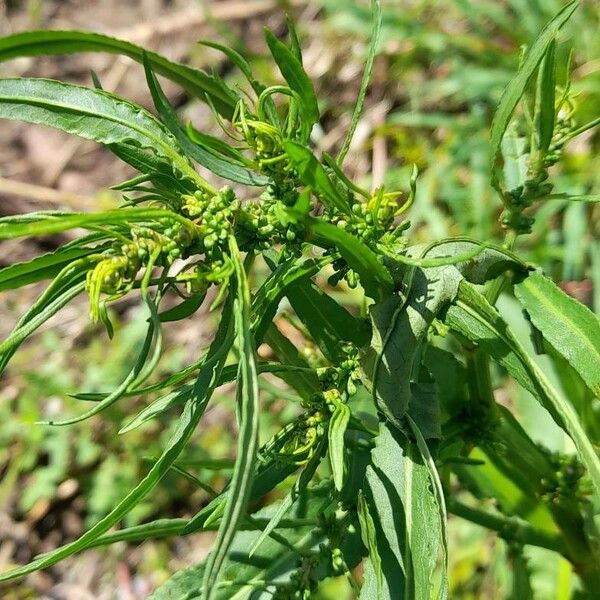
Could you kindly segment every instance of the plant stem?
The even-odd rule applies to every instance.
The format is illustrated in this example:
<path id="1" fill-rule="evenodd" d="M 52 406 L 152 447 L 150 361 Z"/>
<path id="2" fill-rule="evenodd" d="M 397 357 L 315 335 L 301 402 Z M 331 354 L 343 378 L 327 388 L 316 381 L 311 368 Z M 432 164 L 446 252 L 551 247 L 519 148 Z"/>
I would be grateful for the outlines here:
<path id="1" fill-rule="evenodd" d="M 516 539 L 525 544 L 533 545 L 564 554 L 566 550 L 563 541 L 559 535 L 555 535 L 538 529 L 518 518 L 492 514 L 486 511 L 470 507 L 458 501 L 450 499 L 446 501 L 448 511 L 455 515 L 498 533 L 502 538 L 507 540 Z"/>

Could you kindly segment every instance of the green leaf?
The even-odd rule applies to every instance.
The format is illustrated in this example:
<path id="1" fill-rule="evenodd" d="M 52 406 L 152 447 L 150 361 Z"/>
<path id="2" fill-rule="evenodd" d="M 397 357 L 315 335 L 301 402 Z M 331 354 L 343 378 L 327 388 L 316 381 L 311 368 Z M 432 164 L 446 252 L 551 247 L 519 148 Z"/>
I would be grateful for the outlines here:
<path id="1" fill-rule="evenodd" d="M 273 35 L 268 29 L 265 29 L 265 37 L 272 55 L 276 62 L 281 73 L 291 89 L 297 93 L 300 98 L 301 104 L 301 110 L 304 116 L 305 122 L 309 132 L 313 124 L 317 123 L 320 117 L 316 94 L 314 88 L 310 79 L 304 70 L 302 64 L 290 49 Z"/>
<path id="2" fill-rule="evenodd" d="M 382 562 L 377 545 L 377 533 L 374 521 L 369 511 L 369 507 L 362 490 L 359 490 L 358 497 L 357 510 L 361 533 L 361 538 L 365 547 L 369 550 L 369 555 L 365 565 L 365 581 L 361 597 L 367 600 L 366 595 L 372 587 L 372 581 L 375 580 L 375 589 L 376 593 L 375 598 L 382 598 L 383 590 L 383 579 Z"/>
<path id="3" fill-rule="evenodd" d="M 58 216 L 39 213 L 28 213 L 28 218 L 21 221 L 15 221 L 9 218 L 0 218 L 0 239 L 12 239 L 20 237 L 43 236 L 58 233 L 72 229 L 81 228 L 93 229 L 98 228 L 106 228 L 111 225 L 127 225 L 134 222 L 141 223 L 164 218 L 175 220 L 189 228 L 193 227 L 192 222 L 169 210 L 150 208 L 124 208 L 94 213 L 69 213 Z"/>
<path id="4" fill-rule="evenodd" d="M 556 351 L 565 358 L 568 362 L 579 374 L 594 394 L 600 398 L 600 321 L 596 315 L 585 306 L 565 293 L 548 278 L 538 272 L 534 272 L 515 285 L 515 295 L 527 312 L 533 324 Z"/>
<path id="5" fill-rule="evenodd" d="M 308 280 L 302 280 L 293 284 L 286 293 L 292 307 L 301 321 L 305 325 L 314 341 L 328 359 L 335 363 L 345 360 L 347 354 L 344 350 L 344 343 L 350 343 L 357 349 L 362 348 L 368 345 L 371 333 L 367 321 L 356 318 L 330 296 L 322 292 L 320 288 Z"/>
<path id="6" fill-rule="evenodd" d="M 77 247 L 72 247 L 68 248 L 60 248 L 53 252 L 36 257 L 26 262 L 15 263 L 0 269 L 0 292 L 3 291 L 17 288 L 46 279 L 54 277 L 66 266 L 76 260 L 97 252 L 102 252 L 103 248 Z"/>
<path id="7" fill-rule="evenodd" d="M 349 215 L 351 211 L 347 201 L 333 184 L 324 168 L 311 151 L 310 149 L 296 142 L 287 140 L 289 141 L 284 141 L 284 147 L 287 155 L 292 164 L 298 172 L 299 177 L 303 181 L 305 185 L 310 186 L 323 202 L 327 206 L 334 208 L 345 214 Z"/>
<path id="8" fill-rule="evenodd" d="M 259 395 L 254 343 L 250 328 L 250 294 L 248 281 L 235 239 L 229 237 L 230 259 L 235 267 L 236 291 L 234 306 L 234 317 L 237 347 L 240 357 L 238 376 L 237 399 L 239 428 L 238 437 L 237 456 L 223 518 L 214 547 L 208 559 L 202 585 L 204 600 L 210 600 L 215 597 L 217 582 L 230 549 L 239 524 L 245 513 L 247 502 L 251 492 L 258 446 L 259 412 Z"/>
<path id="9" fill-rule="evenodd" d="M 336 490 L 341 491 L 344 485 L 345 467 L 345 434 L 351 416 L 351 412 L 349 406 L 343 402 L 339 401 L 336 405 L 334 410 L 330 418 L 328 428 L 328 450 L 333 479 Z"/>
<path id="10" fill-rule="evenodd" d="M 152 403 L 141 411 L 123 427 L 119 430 L 118 434 L 123 434 L 133 430 L 175 406 L 182 404 L 188 400 L 193 391 L 193 385 L 186 385 L 160 398 Z"/>
<path id="11" fill-rule="evenodd" d="M 555 76 L 556 62 L 555 64 L 556 44 L 555 38 L 553 39 L 548 46 L 545 54 L 539 69 L 536 96 L 536 104 L 535 123 L 537 131 L 538 143 L 538 150 L 541 159 L 545 156 L 551 144 L 554 131 L 555 121 L 555 91 L 556 87 Z"/>
<path id="12" fill-rule="evenodd" d="M 353 112 L 350 124 L 337 160 L 338 165 L 342 164 L 349 149 L 363 108 L 366 95 L 371 77 L 375 55 L 378 47 L 381 32 L 382 18 L 381 4 L 380 0 L 371 0 L 371 5 L 373 16 L 373 28 L 370 36 L 370 40 L 362 79 L 357 100 Z"/>
<path id="13" fill-rule="evenodd" d="M 376 525 L 376 544 L 381 560 L 383 579 L 383 593 L 376 596 L 376 577 L 365 579 L 361 598 L 395 599 L 399 597 L 417 600 L 430 600 L 437 597 L 443 597 L 444 582 L 437 581 L 437 561 L 444 548 L 444 530 L 436 497 L 432 492 L 429 469 L 424 463 L 417 446 L 409 443 L 400 433 L 384 423 L 381 428 L 366 476 L 369 511 Z"/>
<path id="14" fill-rule="evenodd" d="M 373 299 L 380 300 L 392 291 L 393 284 L 392 277 L 386 268 L 379 260 L 378 256 L 367 246 L 354 236 L 340 228 L 316 218 L 308 217 L 306 221 L 308 229 L 308 238 L 316 244 L 327 248 L 334 245 L 352 269 L 356 271 L 360 278 L 360 282 L 366 293 Z"/>
<path id="15" fill-rule="evenodd" d="M 306 493 L 308 486 L 316 471 L 320 463 L 322 451 L 322 444 L 316 451 L 314 455 L 294 483 L 291 489 L 285 498 L 280 502 L 276 512 L 271 518 L 268 523 L 248 551 L 249 556 L 252 556 L 268 537 L 277 527 L 283 518 L 292 508 L 296 502 L 302 495 Z"/>
<path id="16" fill-rule="evenodd" d="M 285 588 L 292 580 L 292 576 L 298 574 L 298 564 L 301 557 L 311 554 L 318 556 L 319 544 L 327 543 L 327 537 L 321 529 L 310 524 L 310 520 L 317 520 L 323 501 L 323 495 L 312 491 L 306 505 L 298 508 L 297 513 L 292 512 L 291 517 L 305 518 L 309 520 L 309 524 L 286 530 L 285 535 L 286 545 L 271 538 L 265 539 L 257 553 L 249 560 L 248 549 L 255 544 L 260 532 L 254 531 L 240 531 L 231 548 L 229 555 L 229 564 L 225 567 L 223 580 L 212 590 L 215 600 L 251 600 L 273 598 L 277 587 Z M 198 565 L 178 572 L 150 596 L 148 600 L 191 600 L 205 597 L 202 593 L 201 584 L 206 572 L 206 560 Z M 279 503 L 274 503 L 254 514 L 254 518 L 258 521 L 270 520 L 279 509 Z M 318 559 L 313 572 L 321 578 L 328 576 L 330 569 L 327 564 L 328 553 L 323 553 L 323 557 Z M 294 552 L 291 548 L 296 548 L 299 552 Z"/>
<path id="17" fill-rule="evenodd" d="M 223 157 L 210 148 L 193 143 L 180 125 L 176 112 L 170 104 L 151 68 L 149 59 L 145 56 L 144 65 L 147 82 L 156 108 L 163 122 L 176 139 L 184 152 L 191 158 L 215 174 L 231 181 L 248 185 L 263 186 L 268 184 L 270 180 L 252 172 L 240 164 Z"/>
<path id="18" fill-rule="evenodd" d="M 363 357 L 361 362 L 366 375 L 370 381 L 376 404 L 387 418 L 398 425 L 408 408 L 411 396 L 410 380 L 413 369 L 413 362 L 417 353 L 419 344 L 423 339 L 432 321 L 442 308 L 454 299 L 458 291 L 461 275 L 454 266 L 424 270 L 419 268 L 411 268 L 406 286 L 407 290 L 404 298 L 396 295 L 390 296 L 383 301 L 372 305 L 370 311 L 373 332 L 372 347 Z"/>
<path id="19" fill-rule="evenodd" d="M 308 364 L 298 349 L 279 330 L 275 324 L 271 324 L 265 335 L 264 341 L 269 345 L 279 359 L 283 362 L 299 367 L 308 367 Z M 316 374 L 313 372 L 301 372 L 295 373 L 291 372 L 286 374 L 283 378 L 286 383 L 300 395 L 304 400 L 309 400 L 320 388 Z"/>
<path id="20" fill-rule="evenodd" d="M 197 69 L 173 62 L 157 54 L 125 41 L 99 34 L 74 31 L 51 31 L 41 30 L 14 34 L 0 39 L 0 62 L 18 57 L 77 53 L 82 52 L 103 52 L 124 55 L 142 64 L 144 52 L 146 54 L 153 70 L 178 84 L 193 96 L 202 99 L 207 95 L 217 110 L 226 118 L 231 118 L 239 98 L 233 90 L 224 85 L 221 79 Z"/>
<path id="21" fill-rule="evenodd" d="M 251 312 L 252 328 L 256 343 L 260 344 L 266 331 L 274 319 L 277 309 L 281 300 L 288 291 L 291 285 L 300 280 L 314 276 L 324 267 L 333 261 L 333 256 L 325 256 L 318 259 L 312 258 L 300 258 L 292 257 L 278 264 L 268 261 L 273 272 L 261 286 L 256 293 L 253 299 Z"/>
<path id="22" fill-rule="evenodd" d="M 517 74 L 511 81 L 504 91 L 492 123 L 489 156 L 489 171 L 493 173 L 502 138 L 507 128 L 514 110 L 525 91 L 529 81 L 545 54 L 549 45 L 553 42 L 562 26 L 566 23 L 578 6 L 578 1 L 574 0 L 563 7 L 551 21 L 546 25 L 529 50 Z"/>
<path id="23" fill-rule="evenodd" d="M 116 389 L 105 397 L 92 408 L 84 413 L 72 418 L 60 421 L 51 421 L 40 423 L 49 425 L 60 426 L 65 426 L 74 424 L 80 422 L 100 413 L 120 400 L 126 393 L 130 389 L 136 387 L 138 382 L 142 378 L 147 359 L 150 352 L 153 340 L 156 338 L 155 343 L 160 350 L 162 336 L 156 306 L 153 300 L 148 297 L 146 299 L 150 314 L 148 329 L 137 358 L 134 364 L 126 376 Z"/>
<path id="24" fill-rule="evenodd" d="M 529 568 L 527 559 L 523 552 L 522 547 L 512 552 L 513 556 L 511 561 L 512 567 L 513 579 L 511 593 L 507 600 L 534 600 L 534 595 L 530 579 L 531 574 Z"/>
<path id="25" fill-rule="evenodd" d="M 221 370 L 229 352 L 232 342 L 229 332 L 229 325 L 232 312 L 231 305 L 227 303 L 217 334 L 209 351 L 209 358 L 196 381 L 193 394 L 186 404 L 180 420 L 165 449 L 143 480 L 107 515 L 77 539 L 33 561 L 27 565 L 0 574 L 0 581 L 10 580 L 50 566 L 80 551 L 85 549 L 116 524 L 155 487 L 169 470 L 185 446 L 197 426 L 215 387 Z"/>
<path id="26" fill-rule="evenodd" d="M 259 96 L 266 87 L 254 78 L 250 64 L 246 60 L 240 53 L 233 49 L 224 45 L 208 40 L 201 40 L 198 43 L 207 47 L 215 49 L 223 53 L 242 73 L 247 79 L 255 93 Z"/>
<path id="27" fill-rule="evenodd" d="M 185 319 L 193 315 L 201 307 L 206 295 L 205 293 L 199 293 L 193 295 L 179 303 L 175 306 L 158 314 L 160 322 L 171 322 Z"/>
<path id="28" fill-rule="evenodd" d="M 181 155 L 177 141 L 158 120 L 145 110 L 113 95 L 103 91 L 46 79 L 21 78 L 0 80 L 0 118 L 23 121 L 52 127 L 109 146 L 121 146 L 135 150 L 149 150 L 168 164 L 176 175 L 186 177 L 203 187 L 207 185 L 193 169 L 186 158 Z"/>

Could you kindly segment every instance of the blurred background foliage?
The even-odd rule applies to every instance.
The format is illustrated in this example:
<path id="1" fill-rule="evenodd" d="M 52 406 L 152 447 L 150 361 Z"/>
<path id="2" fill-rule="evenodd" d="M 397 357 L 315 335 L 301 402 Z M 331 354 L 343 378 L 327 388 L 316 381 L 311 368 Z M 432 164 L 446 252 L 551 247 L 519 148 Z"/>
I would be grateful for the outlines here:
<path id="1" fill-rule="evenodd" d="M 520 54 L 563 3 L 559 0 L 384 0 L 382 36 L 366 107 L 347 161 L 349 174 L 367 187 L 406 189 L 414 163 L 420 171 L 417 198 L 408 216 L 412 243 L 457 235 L 501 239 L 500 201 L 488 182 L 487 157 L 490 122 L 504 87 L 518 67 Z M 126 435 L 116 434 L 126 416 L 140 405 L 135 398 L 127 399 L 92 420 L 67 428 L 45 428 L 34 425 L 40 419 L 79 411 L 79 403 L 67 393 L 110 389 L 124 376 L 144 335 L 144 311 L 124 300 L 113 307 L 117 331 L 112 342 L 87 322 L 86 305 L 76 305 L 43 331 L 16 356 L 0 388 L 0 568 L 7 568 L 8 556 L 22 561 L 76 536 L 85 527 L 101 518 L 137 481 L 170 432 L 166 416 Z M 74 1 L 8 0 L 0 8 L 2 34 L 29 28 L 86 28 L 136 38 L 176 58 L 187 58 L 198 66 L 217 69 L 229 82 L 242 84 L 242 79 L 215 51 L 192 44 L 201 37 L 226 42 L 250 58 L 257 75 L 268 81 L 279 81 L 264 48 L 261 31 L 264 23 L 283 35 L 285 11 L 294 15 L 305 49 L 305 66 L 316 82 L 324 118 L 313 134 L 317 149 L 331 151 L 342 142 L 360 80 L 370 28 L 369 3 L 344 0 L 213 2 L 139 0 L 125 3 Z M 64 139 L 43 131 L 50 138 L 28 138 L 32 128 L 3 124 L 0 130 L 0 213 L 25 212 L 33 207 L 72 207 L 75 202 L 91 208 L 116 202 L 113 195 L 93 191 L 123 179 L 103 151 L 80 142 L 63 161 L 50 168 Z M 147 542 L 136 548 L 122 545 L 89 552 L 1 591 L 4 598 L 143 598 L 175 569 L 198 561 L 208 550 L 207 533 L 176 541 Z M 533 233 L 519 241 L 518 250 L 542 266 L 561 286 L 600 314 L 600 206 L 554 200 L 536 206 Z M 233 400 L 225 387 L 215 407 L 207 413 L 193 448 L 181 462 L 191 473 L 201 474 L 204 489 L 175 471 L 128 519 L 129 525 L 162 515 L 189 517 L 210 498 L 210 487 L 219 487 L 231 462 Z M 520 559 L 502 538 L 456 517 L 450 517 L 450 598 L 510 598 L 512 586 L 511 561 Z M 562 35 L 558 78 L 564 85 L 569 48 L 573 49 L 571 82 L 578 124 L 597 118 L 600 100 L 600 5 L 594 0 L 584 0 Z M 2 75 L 48 75 L 90 83 L 89 68 L 95 68 L 111 90 L 150 104 L 139 68 L 127 64 L 119 78 L 118 60 L 70 57 L 8 63 L 0 68 Z M 593 129 L 567 144 L 564 160 L 552 172 L 556 192 L 600 194 L 600 136 Z M 562 434 L 529 397 L 497 370 L 495 374 L 497 400 L 510 408 L 533 438 L 554 452 L 571 450 Z M 577 581 L 568 563 L 549 551 L 526 548 L 535 599 L 571 598 Z M 166 375 L 195 359 L 212 326 L 210 314 L 202 314 L 168 329 L 166 349 L 159 374 Z M 288 420 L 296 408 L 276 382 L 264 379 L 262 427 L 265 437 Z M 549 374 L 570 397 L 590 406 L 589 423 L 598 423 L 599 410 L 569 371 L 555 372 L 546 364 Z M 206 110 L 190 103 L 181 91 L 166 86 L 173 102 L 200 129 L 215 125 Z M 0 291 L 0 333 L 5 334 L 29 299 Z M 524 343 L 529 343 L 529 329 L 512 298 L 505 295 L 498 305 Z M 319 591 L 319 600 L 353 598 L 345 580 L 331 580 Z M 1 254 L 17 252 L 25 256 L 53 247 L 50 239 L 43 248 L 23 248 L 4 241 Z M 39 143 L 50 167 L 34 151 Z M 14 181 L 37 185 L 36 189 L 14 186 Z M 480 499 L 482 505 L 493 509 L 493 499 Z M 457 498 L 469 497 L 468 491 L 457 489 Z"/>

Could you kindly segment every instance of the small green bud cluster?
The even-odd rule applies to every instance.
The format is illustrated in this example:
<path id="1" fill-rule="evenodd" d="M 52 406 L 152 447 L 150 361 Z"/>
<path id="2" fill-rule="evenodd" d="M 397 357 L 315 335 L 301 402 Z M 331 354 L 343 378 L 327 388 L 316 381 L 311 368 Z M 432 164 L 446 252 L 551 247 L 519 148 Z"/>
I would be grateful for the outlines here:
<path id="1" fill-rule="evenodd" d="M 194 241 L 194 234 L 182 224 L 173 219 L 165 218 L 157 221 L 154 227 L 144 226 L 133 226 L 130 231 L 131 239 L 125 242 L 116 242 L 111 249 L 105 251 L 103 256 L 87 274 L 86 285 L 90 300 L 90 312 L 94 321 L 98 320 L 100 313 L 100 294 L 107 294 L 110 300 L 114 300 L 126 294 L 131 288 L 139 271 L 150 263 L 152 258 L 152 265 L 168 267 L 177 259 L 186 256 Z"/>
<path id="2" fill-rule="evenodd" d="M 234 216 L 239 207 L 239 203 L 230 187 L 226 186 L 215 195 L 211 195 L 203 190 L 198 190 L 192 195 L 186 195 L 182 197 L 182 214 L 197 223 L 198 237 L 200 241 L 199 253 L 203 252 L 210 253 L 214 247 L 224 248 L 232 232 Z"/>
<path id="3" fill-rule="evenodd" d="M 284 444 L 277 456 L 278 458 L 296 465 L 303 465 L 311 459 L 320 441 L 327 433 L 327 423 L 328 417 L 324 411 L 319 407 L 315 406 L 307 415 L 303 423 L 297 427 L 292 438 Z"/>
<path id="4" fill-rule="evenodd" d="M 570 134 L 576 129 L 576 123 L 573 117 L 573 107 L 569 106 L 569 108 L 560 109 L 557 115 L 555 126 L 551 143 L 545 158 L 545 167 L 547 168 L 557 163 L 560 159 L 562 155 L 564 146 L 570 137 Z"/>
<path id="5" fill-rule="evenodd" d="M 383 249 L 392 254 L 397 253 L 405 247 L 405 241 L 402 237 L 405 228 L 395 226 L 395 220 L 398 212 L 397 195 L 385 193 L 381 189 L 366 203 L 357 202 L 352 194 L 351 216 L 343 215 L 336 211 L 326 212 L 324 216 L 333 224 L 359 239 L 375 251 Z M 329 284 L 335 287 L 343 278 L 351 289 L 356 288 L 359 280 L 357 273 L 351 269 L 344 259 L 338 259 L 333 263 L 334 273 L 329 279 Z"/>
<path id="6" fill-rule="evenodd" d="M 319 555 L 316 553 L 311 555 L 299 558 L 296 565 L 296 569 L 291 573 L 289 582 L 285 584 L 278 586 L 276 592 L 272 595 L 273 600 L 309 600 L 317 590 L 320 578 L 316 572 L 319 565 Z"/>
<path id="7" fill-rule="evenodd" d="M 298 194 L 295 189 L 284 191 L 276 184 L 268 185 L 267 190 L 261 194 L 259 202 L 249 202 L 244 205 L 244 215 L 239 222 L 246 238 L 244 245 L 265 249 L 269 248 L 276 244 L 283 244 L 288 252 L 299 253 L 302 238 L 301 231 L 297 224 L 290 219 L 286 208 L 297 200 Z"/>
<path id="8" fill-rule="evenodd" d="M 506 204 L 509 208 L 503 212 L 501 219 L 501 223 L 503 227 L 514 230 L 517 234 L 525 234 L 530 233 L 534 220 L 532 217 L 524 215 L 523 211 L 531 205 L 536 200 L 544 197 L 551 193 L 553 185 L 547 181 L 548 177 L 548 173 L 546 169 L 542 169 L 539 173 L 528 179 L 521 185 L 511 191 L 505 192 L 504 196 Z"/>
<path id="9" fill-rule="evenodd" d="M 339 401 L 344 401 L 357 392 L 357 385 L 360 381 L 361 377 L 357 352 L 352 346 L 349 345 L 344 349 L 349 356 L 337 366 L 332 366 L 322 367 L 317 369 L 317 375 L 324 391 L 325 399 L 329 405 L 327 394 L 332 393 L 336 393 L 339 397 Z M 339 395 L 343 394 L 344 399 Z"/>
<path id="10" fill-rule="evenodd" d="M 560 504 L 563 500 L 584 499 L 587 492 L 584 479 L 585 469 L 575 456 L 559 454 L 553 454 L 551 458 L 555 470 L 553 478 L 543 478 L 541 483 L 544 489 L 542 497 L 545 501 L 551 504 Z"/>

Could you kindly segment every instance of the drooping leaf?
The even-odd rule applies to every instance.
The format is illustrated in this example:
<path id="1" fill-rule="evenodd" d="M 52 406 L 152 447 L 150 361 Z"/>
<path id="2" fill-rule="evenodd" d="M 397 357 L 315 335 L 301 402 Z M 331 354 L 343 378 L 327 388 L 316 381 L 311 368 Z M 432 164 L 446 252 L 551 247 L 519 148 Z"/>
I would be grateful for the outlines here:
<path id="1" fill-rule="evenodd" d="M 539 272 L 533 272 L 515 286 L 515 295 L 527 312 L 533 324 L 556 351 L 563 356 L 582 378 L 596 396 L 600 398 L 600 320 L 591 310 L 561 290 L 548 278 Z"/>
<path id="2" fill-rule="evenodd" d="M 339 491 L 343 489 L 345 474 L 345 437 L 346 431 L 351 415 L 351 411 L 348 405 L 342 402 L 338 402 L 330 418 L 328 428 L 328 449 L 330 462 L 335 488 Z"/>
<path id="3" fill-rule="evenodd" d="M 230 118 L 233 114 L 238 97 L 234 91 L 223 84 L 220 78 L 209 75 L 203 71 L 170 61 L 162 56 L 125 41 L 100 34 L 75 31 L 53 31 L 41 30 L 20 33 L 0 38 L 0 61 L 26 56 L 38 56 L 84 52 L 103 52 L 124 55 L 142 64 L 144 52 L 146 54 L 153 70 L 180 85 L 189 93 L 198 98 L 203 99 L 208 95 L 216 109 L 226 118 Z"/>
<path id="4" fill-rule="evenodd" d="M 202 187 L 206 185 L 179 150 L 178 143 L 168 130 L 154 117 L 145 110 L 107 92 L 52 80 L 31 78 L 0 79 L 0 118 L 16 120 L 48 126 L 112 147 L 128 148 L 137 155 L 141 148 L 164 160 L 178 177 L 185 177 L 197 183 Z"/>

